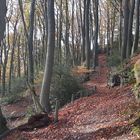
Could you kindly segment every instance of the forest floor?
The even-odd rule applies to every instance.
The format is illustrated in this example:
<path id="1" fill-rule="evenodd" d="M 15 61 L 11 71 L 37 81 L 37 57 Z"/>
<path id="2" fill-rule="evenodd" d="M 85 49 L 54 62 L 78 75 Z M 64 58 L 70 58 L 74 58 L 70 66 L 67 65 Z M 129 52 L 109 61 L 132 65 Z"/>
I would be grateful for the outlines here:
<path id="1" fill-rule="evenodd" d="M 125 85 L 121 87 L 107 88 L 107 80 L 108 70 L 106 62 L 106 57 L 102 53 L 99 57 L 99 62 L 101 66 L 100 73 L 99 77 L 95 76 L 89 82 L 85 83 L 86 88 L 96 85 L 97 91 L 92 95 L 88 97 L 84 97 L 76 100 L 72 103 L 68 104 L 59 110 L 59 122 L 55 124 L 51 124 L 47 127 L 39 129 L 35 129 L 29 132 L 23 131 L 15 131 L 11 133 L 3 140 L 136 140 L 137 136 L 132 133 L 130 127 L 130 122 L 134 119 L 135 109 L 139 107 L 136 103 L 134 96 L 131 90 L 133 85 Z M 12 112 L 16 112 L 22 113 L 27 107 L 29 101 L 25 101 L 23 99 L 22 103 L 10 105 L 4 108 Z"/>

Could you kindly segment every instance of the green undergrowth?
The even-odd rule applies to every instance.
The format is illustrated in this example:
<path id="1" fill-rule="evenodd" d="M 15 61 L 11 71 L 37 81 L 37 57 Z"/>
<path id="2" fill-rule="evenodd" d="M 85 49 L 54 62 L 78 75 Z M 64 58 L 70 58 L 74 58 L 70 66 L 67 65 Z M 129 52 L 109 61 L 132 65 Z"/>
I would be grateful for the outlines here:
<path id="1" fill-rule="evenodd" d="M 18 77 L 20 78 L 16 78 L 11 81 L 11 87 L 10 92 L 8 91 L 9 87 L 8 88 L 8 83 L 5 84 L 5 89 L 6 89 L 5 91 L 5 95 L 0 98 L 0 103 L 5 104 L 11 104 L 15 103 L 20 100 L 23 96 L 24 92 L 27 90 L 26 79 L 25 77 Z M 3 91 L 2 84 L 0 87 L 0 91 L 2 92 Z"/>
<path id="2" fill-rule="evenodd" d="M 140 138 L 140 116 L 134 121 L 133 121 L 132 125 L 133 125 L 132 129 L 132 133 L 138 135 Z"/>
<path id="3" fill-rule="evenodd" d="M 7 104 L 13 104 L 19 101 L 20 101 L 23 96 L 23 93 L 18 94 L 20 93 L 16 94 L 5 96 L 1 98 L 0 99 L 0 104 L 6 105 Z"/>
<path id="4" fill-rule="evenodd" d="M 51 91 L 50 97 L 52 100 L 52 106 L 54 109 L 54 104 L 53 102 L 56 97 L 59 100 L 60 104 L 60 106 L 62 106 L 70 102 L 73 94 L 75 96 L 78 96 L 76 95 L 78 91 L 83 90 L 83 88 L 79 83 L 76 78 L 76 77 L 71 74 L 71 69 L 70 67 L 66 65 L 67 66 L 61 65 L 56 65 L 54 68 L 54 72 L 52 80 Z"/>
<path id="5" fill-rule="evenodd" d="M 117 66 L 121 65 L 121 57 L 120 52 L 118 47 L 118 43 L 116 42 L 115 41 L 113 48 L 111 48 L 111 53 L 108 57 L 107 55 L 107 63 L 109 67 L 119 67 Z"/>

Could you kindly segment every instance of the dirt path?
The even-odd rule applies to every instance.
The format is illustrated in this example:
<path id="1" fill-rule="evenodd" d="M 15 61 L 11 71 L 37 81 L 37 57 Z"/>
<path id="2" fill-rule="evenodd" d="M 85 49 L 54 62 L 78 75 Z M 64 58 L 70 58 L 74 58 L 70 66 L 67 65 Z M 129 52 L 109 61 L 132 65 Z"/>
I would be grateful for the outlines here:
<path id="1" fill-rule="evenodd" d="M 128 110 L 130 105 L 135 103 L 133 95 L 131 92 L 131 86 L 116 87 L 109 89 L 106 84 L 108 69 L 106 66 L 106 59 L 104 55 L 99 55 L 99 62 L 101 66 L 101 73 L 99 77 L 95 77 L 90 81 L 86 83 L 86 86 L 90 86 L 97 85 L 97 92 L 90 97 L 86 97 L 76 100 L 73 104 L 69 104 L 60 110 L 59 115 L 59 123 L 48 126 L 50 127 L 39 129 L 40 130 L 35 130 L 31 132 L 17 132 L 16 135 L 28 140 L 135 140 L 136 136 L 132 135 L 128 126 L 129 122 L 129 116 L 124 113 Z M 13 134 L 6 139 L 8 140 L 17 140 L 13 138 L 14 134 Z"/>

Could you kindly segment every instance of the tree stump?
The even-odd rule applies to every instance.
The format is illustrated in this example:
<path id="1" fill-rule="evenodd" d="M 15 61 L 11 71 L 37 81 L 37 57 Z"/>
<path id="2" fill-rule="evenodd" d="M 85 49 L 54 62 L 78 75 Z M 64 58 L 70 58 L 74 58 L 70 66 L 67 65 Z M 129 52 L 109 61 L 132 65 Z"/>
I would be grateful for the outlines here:
<path id="1" fill-rule="evenodd" d="M 7 124 L 6 120 L 3 115 L 1 110 L 1 106 L 0 108 L 0 134 L 1 136 L 4 132 L 8 130 L 7 126 L 5 125 Z"/>

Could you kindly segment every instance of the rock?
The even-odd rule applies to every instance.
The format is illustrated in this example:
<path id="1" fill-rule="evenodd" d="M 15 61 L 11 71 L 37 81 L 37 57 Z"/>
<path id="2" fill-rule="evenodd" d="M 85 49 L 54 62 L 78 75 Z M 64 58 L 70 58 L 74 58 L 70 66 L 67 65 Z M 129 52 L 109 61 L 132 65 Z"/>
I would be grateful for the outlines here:
<path id="1" fill-rule="evenodd" d="M 115 75 L 111 75 L 108 79 L 107 84 L 109 87 L 119 86 L 121 83 L 121 79 L 120 75 L 116 74 Z"/>

